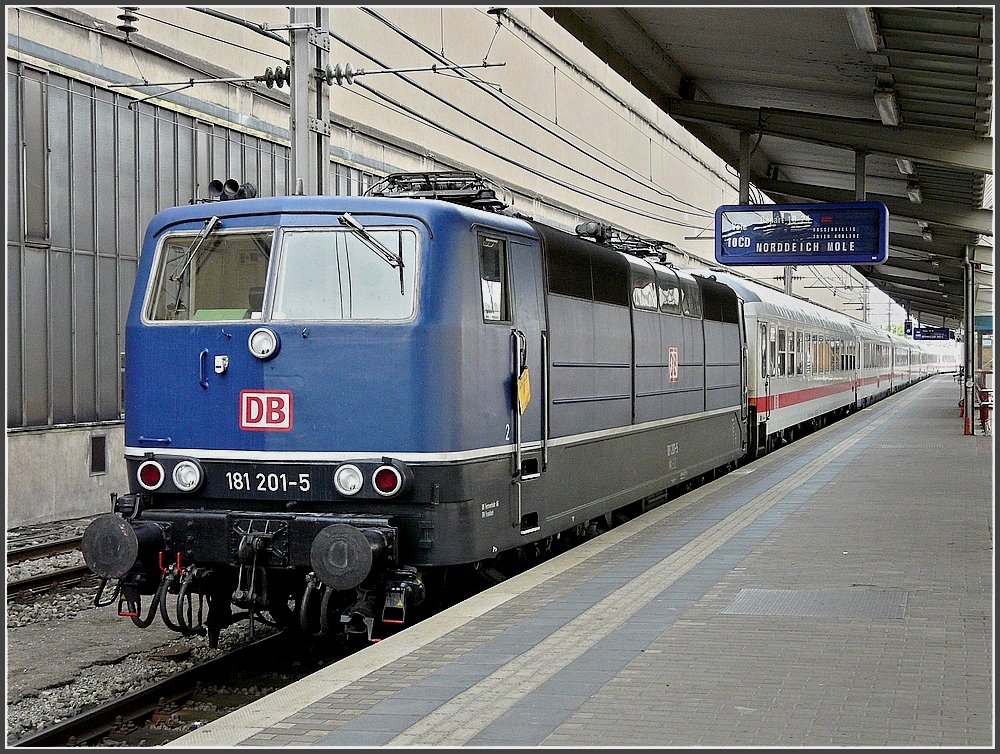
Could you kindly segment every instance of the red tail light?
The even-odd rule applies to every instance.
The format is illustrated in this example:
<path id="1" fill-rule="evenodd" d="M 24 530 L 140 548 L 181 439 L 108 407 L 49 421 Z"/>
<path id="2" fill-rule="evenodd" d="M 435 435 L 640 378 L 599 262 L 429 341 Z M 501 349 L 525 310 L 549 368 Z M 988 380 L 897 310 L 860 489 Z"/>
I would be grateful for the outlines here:
<path id="1" fill-rule="evenodd" d="M 164 480 L 164 471 L 159 462 L 151 460 L 147 460 L 140 465 L 137 471 L 137 480 L 142 487 L 150 491 L 158 489 L 162 484 Z"/>
<path id="2" fill-rule="evenodd" d="M 400 472 L 393 467 L 388 465 L 377 468 L 373 475 L 372 480 L 375 490 L 381 495 L 387 497 L 394 495 L 401 489 L 403 481 Z"/>

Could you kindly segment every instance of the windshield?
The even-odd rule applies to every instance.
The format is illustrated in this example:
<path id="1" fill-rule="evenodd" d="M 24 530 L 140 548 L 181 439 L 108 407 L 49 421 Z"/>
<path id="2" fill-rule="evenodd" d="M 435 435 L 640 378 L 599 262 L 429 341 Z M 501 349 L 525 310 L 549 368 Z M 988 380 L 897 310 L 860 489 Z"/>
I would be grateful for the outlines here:
<path id="1" fill-rule="evenodd" d="M 173 321 L 238 320 L 260 318 L 269 257 L 274 231 L 267 231 L 211 233 L 198 244 L 199 233 L 181 233 L 168 235 L 162 243 L 157 262 L 154 286 L 147 310 L 147 318 L 154 321 L 168 320 Z"/>
<path id="2" fill-rule="evenodd" d="M 402 320 L 410 318 L 414 311 L 416 235 L 411 229 L 369 229 L 365 232 L 402 262 L 402 267 L 395 267 L 376 251 L 370 242 L 350 229 L 287 231 L 283 234 L 281 257 L 271 318 L 275 320 Z"/>

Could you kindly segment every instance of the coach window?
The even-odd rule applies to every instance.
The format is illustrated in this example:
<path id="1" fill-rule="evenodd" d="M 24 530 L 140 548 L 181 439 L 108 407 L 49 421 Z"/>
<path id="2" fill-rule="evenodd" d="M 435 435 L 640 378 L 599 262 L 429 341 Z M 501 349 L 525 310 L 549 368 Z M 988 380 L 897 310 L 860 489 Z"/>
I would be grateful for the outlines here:
<path id="1" fill-rule="evenodd" d="M 786 367 L 788 376 L 794 376 L 796 369 L 795 330 L 789 329 L 787 338 L 788 358 L 787 356 Z"/>
<path id="2" fill-rule="evenodd" d="M 784 328 L 778 328 L 777 333 L 777 376 L 784 376 L 786 373 L 786 332 Z"/>
<path id="3" fill-rule="evenodd" d="M 795 372 L 799 375 L 803 374 L 803 332 L 799 330 L 796 331 L 795 354 Z"/>
<path id="4" fill-rule="evenodd" d="M 505 240 L 480 236 L 479 243 L 479 251 L 483 314 L 484 322 L 510 322 L 509 299 L 509 287 L 507 277 L 507 249 Z"/>

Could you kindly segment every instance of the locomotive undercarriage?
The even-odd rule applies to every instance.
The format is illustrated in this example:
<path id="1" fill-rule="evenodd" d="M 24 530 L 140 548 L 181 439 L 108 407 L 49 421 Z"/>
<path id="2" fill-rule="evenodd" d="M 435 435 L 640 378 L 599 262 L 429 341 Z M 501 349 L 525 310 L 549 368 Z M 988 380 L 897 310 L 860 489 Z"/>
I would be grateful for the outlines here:
<path id="1" fill-rule="evenodd" d="M 159 615 L 167 627 L 185 635 L 203 635 L 214 648 L 223 629 L 242 620 L 274 626 L 296 629 L 310 636 L 370 641 L 407 623 L 412 609 L 422 603 L 426 591 L 418 569 L 398 563 L 398 530 L 388 518 L 375 516 L 302 514 L 250 514 L 240 511 L 144 510 L 142 495 L 125 495 L 114 499 L 116 512 L 97 517 L 84 534 L 82 549 L 87 563 L 102 580 L 94 605 L 103 606 L 118 603 L 118 613 L 144 629 Z M 110 597 L 105 593 L 113 581 Z"/>

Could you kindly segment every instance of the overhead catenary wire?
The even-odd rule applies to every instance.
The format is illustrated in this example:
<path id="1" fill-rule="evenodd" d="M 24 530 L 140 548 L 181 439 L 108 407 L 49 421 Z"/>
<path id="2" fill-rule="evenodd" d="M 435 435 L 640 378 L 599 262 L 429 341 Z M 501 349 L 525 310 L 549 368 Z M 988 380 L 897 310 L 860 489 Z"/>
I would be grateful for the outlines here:
<path id="1" fill-rule="evenodd" d="M 640 113 L 621 97 L 616 96 L 614 92 L 590 75 L 530 27 L 522 23 L 512 14 L 504 13 L 511 26 L 516 26 L 538 45 L 560 60 L 575 72 L 598 88 L 602 89 L 606 95 L 641 120 L 673 146 L 703 167 L 707 172 L 724 179 L 722 174 L 665 131 L 658 127 L 656 123 Z M 511 39 L 519 43 L 539 58 L 543 57 L 537 49 L 516 35 L 511 34 Z M 480 13 L 488 13 L 492 16 L 494 10 L 508 10 L 504 9 L 479 10 Z M 517 104 L 532 112 L 537 112 L 523 103 Z"/>
<path id="2" fill-rule="evenodd" d="M 590 150 L 584 149 L 564 136 L 536 117 L 528 115 L 521 110 L 512 106 L 510 102 L 517 102 L 518 106 L 523 107 L 521 103 L 504 93 L 497 92 L 485 82 L 472 74 L 463 71 L 465 79 L 498 101 L 510 110 L 578 152 L 591 159 L 596 159 L 593 145 L 587 144 Z M 709 216 L 712 212 L 682 199 L 651 182 L 636 177 L 602 160 L 600 164 L 619 175 L 660 195 L 671 199 L 695 211 Z M 428 55 L 443 62 L 452 62 L 448 58 L 438 53 L 377 12 L 367 7 L 361 9 Z M 689 211 L 663 205 L 658 205 L 677 211 Z M 622 189 L 611 187 L 624 193 L 629 193 Z M 563 167 L 569 167 L 560 162 Z M 503 135 L 502 131 L 495 131 Z"/>
<path id="3" fill-rule="evenodd" d="M 159 18 L 138 12 L 136 12 L 136 16 L 158 23 L 230 46 L 239 49 L 283 62 L 287 64 L 288 59 L 252 48 L 195 30 L 172 23 Z M 243 19 L 208 8 L 192 7 L 191 10 L 213 16 L 223 20 L 241 25 L 266 37 L 276 42 L 288 45 L 288 41 L 275 32 L 271 32 Z"/>
<path id="4" fill-rule="evenodd" d="M 591 191 L 586 190 L 571 183 L 557 179 L 545 173 L 528 167 L 529 171 L 546 180 L 588 197 L 630 213 L 656 220 L 671 225 L 695 229 L 701 227 L 691 224 L 667 219 L 657 214 L 651 214 L 631 205 L 613 200 Z M 210 14 L 245 26 L 274 40 L 279 41 L 273 33 L 259 26 L 230 15 L 214 12 Z M 406 107 L 390 98 L 385 97 L 375 90 L 366 87 L 372 94 L 393 103 L 397 108 L 425 123 L 438 127 L 432 120 L 410 108 Z M 458 108 L 434 94 L 428 90 L 404 76 L 400 76 L 409 84 L 452 107 Z M 439 130 L 482 149 L 482 145 L 477 143 L 453 130 L 440 128 Z M 336 37 L 360 54 L 364 55 L 379 64 L 385 66 L 363 50 L 336 35 L 331 35 Z M 680 212 L 684 210 L 640 197 L 636 197 L 643 201 L 668 210 Z M 553 160 L 554 163 L 579 176 L 590 178 L 590 176 L 557 160 Z M 518 167 L 525 168 L 523 164 L 505 157 L 494 150 L 485 150 L 503 160 Z M 549 156 L 512 138 L 513 143 L 531 151 L 546 159 L 551 159 Z M 476 122 L 503 136 L 505 135 L 480 119 L 474 118 Z M 205 10 L 198 7 L 191 10 L 200 11 Z M 696 208 L 700 211 L 708 214 L 707 210 Z M 191 80 L 186 80 L 184 84 L 189 84 Z M 286 40 L 280 40 L 286 45 Z M 224 83 L 222 78 L 217 80 Z"/>
<path id="5" fill-rule="evenodd" d="M 367 73 L 395 73 L 402 79 L 412 86 L 465 115 L 484 127 L 543 158 L 551 161 L 555 164 L 581 177 L 591 177 L 575 168 L 551 157 L 551 156 L 512 137 L 482 120 L 473 116 L 449 102 L 439 97 L 426 88 L 404 76 L 398 74 L 403 71 L 384 70 L 386 71 L 363 71 Z M 707 216 L 711 215 L 710 211 L 679 199 L 671 194 L 628 175 L 613 166 L 602 163 L 611 169 L 649 189 L 687 205 L 690 209 L 683 209 L 654 201 L 655 200 L 638 197 L 627 191 L 614 186 L 609 187 L 622 193 L 666 210 L 689 214 L 693 210 Z M 620 209 L 671 224 L 692 228 L 697 227 L 685 223 L 667 220 L 661 216 L 649 214 L 630 206 L 593 193 L 576 186 L 558 180 L 538 171 L 533 171 L 536 175 L 588 196 L 607 203 Z M 272 31 L 260 25 L 249 22 L 237 16 L 210 9 L 192 8 L 192 9 L 245 27 L 276 41 L 280 41 L 285 44 L 290 44 L 282 39 Z M 387 70 L 389 67 L 364 50 L 350 42 L 342 36 L 331 31 L 330 35 L 356 52 L 366 57 Z M 455 137 L 460 137 L 458 133 L 449 129 L 440 128 L 430 120 L 411 109 L 410 114 L 425 123 L 432 124 L 441 131 Z M 535 120 L 531 119 L 537 125 L 541 125 L 550 133 L 584 154 L 592 157 L 594 156 Z M 480 89 L 484 86 L 477 80 L 468 78 L 466 74 L 465 80 L 475 83 Z M 526 117 L 503 100 L 500 100 L 509 108 L 519 113 L 522 117 Z M 438 59 L 447 61 L 447 58 L 441 58 L 428 48 L 428 52 Z M 381 96 L 378 91 L 365 87 L 376 96 Z M 449 60 L 449 68 L 461 69 L 463 67 L 451 65 Z M 465 139 L 470 144 L 481 146 L 469 140 Z M 398 107 L 404 107 L 399 103 L 393 103 Z M 523 167 L 520 163 L 511 163 Z"/>
<path id="6" fill-rule="evenodd" d="M 505 156 L 497 151 L 484 146 L 465 136 L 438 124 L 433 124 L 445 133 L 477 148 L 507 163 L 515 166 L 544 179 L 580 194 L 634 214 L 675 226 L 697 229 L 699 226 L 677 221 L 669 220 L 661 216 L 648 213 L 633 207 L 621 204 L 612 200 L 548 175 L 536 169 Z M 377 91 L 358 81 L 355 85 L 364 88 L 375 96 L 383 99 L 422 121 L 433 123 L 430 118 L 419 113 L 386 94 Z"/>
<path id="7" fill-rule="evenodd" d="M 433 124 L 436 128 L 501 160 L 563 187 L 631 213 L 680 227 L 695 228 L 701 227 L 680 221 L 669 220 L 659 215 L 654 215 L 632 206 L 627 205 L 561 180 L 506 156 L 454 130 L 441 125 L 395 99 L 357 81 L 354 86 L 361 86 L 368 91 L 425 122 Z M 562 167 L 570 172 L 583 177 L 590 177 L 535 148 L 529 146 L 495 128 L 481 119 L 469 113 L 445 98 L 427 89 L 403 74 L 397 73 L 395 75 L 448 107 L 461 113 L 470 119 L 519 146 Z M 381 61 L 340 35 L 332 32 L 331 36 L 355 52 L 366 57 L 384 68 L 390 68 Z M 680 212 L 684 210 L 661 204 L 653 200 L 634 197 L 664 209 Z"/>

